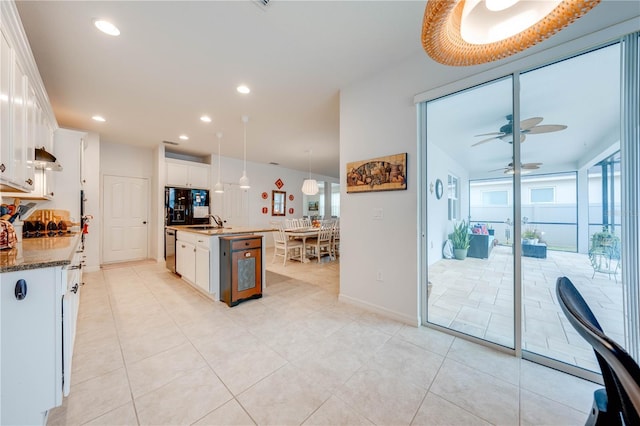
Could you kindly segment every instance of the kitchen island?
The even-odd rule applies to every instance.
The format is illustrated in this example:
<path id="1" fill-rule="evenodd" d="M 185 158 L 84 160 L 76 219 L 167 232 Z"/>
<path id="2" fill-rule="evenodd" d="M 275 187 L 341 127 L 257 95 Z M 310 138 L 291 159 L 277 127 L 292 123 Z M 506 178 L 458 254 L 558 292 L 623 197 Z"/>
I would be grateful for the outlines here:
<path id="1" fill-rule="evenodd" d="M 195 288 L 216 301 L 220 301 L 220 248 L 219 237 L 226 236 L 248 235 L 275 231 L 271 228 L 261 227 L 219 227 L 203 225 L 186 225 L 182 226 L 170 226 L 166 228 L 176 230 L 176 246 L 175 250 L 176 262 L 176 273 Z M 262 284 L 266 278 L 266 271 L 262 267 Z M 265 247 L 263 243 L 261 251 L 263 259 Z"/>

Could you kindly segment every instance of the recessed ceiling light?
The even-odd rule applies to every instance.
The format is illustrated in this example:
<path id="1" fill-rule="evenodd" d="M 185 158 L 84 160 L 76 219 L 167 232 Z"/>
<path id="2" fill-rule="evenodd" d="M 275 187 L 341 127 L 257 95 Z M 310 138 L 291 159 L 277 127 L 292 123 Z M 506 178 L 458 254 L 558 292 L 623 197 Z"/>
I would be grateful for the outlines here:
<path id="1" fill-rule="evenodd" d="M 97 19 L 96 18 L 93 22 L 95 27 L 97 28 L 104 33 L 109 35 L 116 36 L 120 35 L 120 32 L 118 28 L 113 24 L 105 20 Z"/>
<path id="2" fill-rule="evenodd" d="M 96 115 L 92 116 L 92 119 L 99 122 L 105 122 L 106 120 L 105 118 L 99 115 Z"/>
<path id="3" fill-rule="evenodd" d="M 185 141 L 189 139 L 189 137 L 188 136 L 183 134 L 184 135 L 180 135 L 179 138 L 180 139 Z"/>
<path id="4" fill-rule="evenodd" d="M 207 123 L 209 123 L 213 120 L 209 117 L 210 116 L 204 115 L 200 117 L 200 120 Z"/>
<path id="5" fill-rule="evenodd" d="M 241 85 L 237 87 L 237 91 L 242 94 L 246 94 L 250 93 L 250 90 L 248 86 L 244 85 Z"/>

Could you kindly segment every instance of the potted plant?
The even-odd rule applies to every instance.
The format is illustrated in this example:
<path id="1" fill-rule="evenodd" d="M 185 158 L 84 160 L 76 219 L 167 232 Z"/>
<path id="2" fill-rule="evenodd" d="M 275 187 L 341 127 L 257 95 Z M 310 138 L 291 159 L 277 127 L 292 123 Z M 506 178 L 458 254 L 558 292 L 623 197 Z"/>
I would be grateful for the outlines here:
<path id="1" fill-rule="evenodd" d="M 471 238 L 466 221 L 463 220 L 454 226 L 453 232 L 450 236 L 451 241 L 454 249 L 454 257 L 459 260 L 463 260 L 466 258 L 468 249 L 470 246 L 470 238 Z"/>
<path id="2" fill-rule="evenodd" d="M 619 237 L 614 234 L 610 232 L 608 226 L 603 226 L 602 232 L 593 233 L 591 240 L 591 251 L 598 251 L 609 250 L 617 248 L 616 246 L 619 246 Z"/>
<path id="3" fill-rule="evenodd" d="M 538 244 L 540 237 L 536 230 L 534 229 L 526 229 L 522 234 L 522 243 L 525 244 Z"/>

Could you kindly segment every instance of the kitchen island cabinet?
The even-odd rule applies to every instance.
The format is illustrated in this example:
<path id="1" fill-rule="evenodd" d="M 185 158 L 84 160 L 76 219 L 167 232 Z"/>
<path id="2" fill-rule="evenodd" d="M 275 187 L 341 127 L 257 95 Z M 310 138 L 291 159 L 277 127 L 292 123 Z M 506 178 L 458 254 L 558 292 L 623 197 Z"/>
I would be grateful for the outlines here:
<path id="1" fill-rule="evenodd" d="M 176 272 L 188 283 L 214 300 L 220 300 L 220 248 L 219 237 L 223 236 L 251 234 L 274 231 L 270 228 L 253 228 L 249 227 L 217 228 L 211 227 L 207 229 L 202 225 L 172 226 L 167 228 L 176 230 Z M 265 282 L 265 270 L 261 267 L 261 283 Z M 263 258 L 265 249 L 263 245 L 261 249 Z"/>

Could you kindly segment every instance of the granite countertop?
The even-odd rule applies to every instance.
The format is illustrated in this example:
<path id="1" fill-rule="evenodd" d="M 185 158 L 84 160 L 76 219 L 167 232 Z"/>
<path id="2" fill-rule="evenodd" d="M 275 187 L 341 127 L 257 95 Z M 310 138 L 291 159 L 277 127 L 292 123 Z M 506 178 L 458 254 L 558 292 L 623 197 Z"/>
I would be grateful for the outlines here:
<path id="1" fill-rule="evenodd" d="M 167 229 L 173 229 L 177 231 L 184 231 L 208 236 L 219 235 L 228 235 L 249 234 L 263 232 L 271 232 L 276 230 L 269 227 L 238 227 L 203 229 L 197 229 L 207 225 L 183 225 L 181 226 L 168 226 Z"/>
<path id="2" fill-rule="evenodd" d="M 71 261 L 80 241 L 81 234 L 77 233 L 71 236 L 44 238 L 36 238 L 24 239 L 11 249 L 0 250 L 0 273 L 68 265 Z"/>

